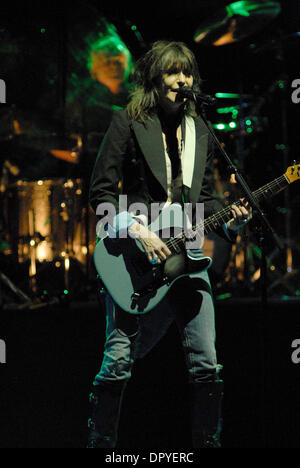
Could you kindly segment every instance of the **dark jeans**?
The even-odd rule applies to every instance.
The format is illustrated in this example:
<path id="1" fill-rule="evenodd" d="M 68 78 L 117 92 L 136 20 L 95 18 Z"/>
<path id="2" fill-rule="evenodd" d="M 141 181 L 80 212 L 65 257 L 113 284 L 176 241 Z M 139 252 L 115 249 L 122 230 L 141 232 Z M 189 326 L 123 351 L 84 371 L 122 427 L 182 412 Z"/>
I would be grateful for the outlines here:
<path id="1" fill-rule="evenodd" d="M 222 366 L 217 364 L 215 345 L 215 325 L 214 308 L 209 279 L 206 271 L 177 280 L 163 301 L 152 311 L 144 316 L 136 317 L 121 310 L 113 301 L 109 295 L 106 296 L 106 340 L 103 361 L 100 369 L 95 378 L 94 385 L 101 384 L 127 383 L 131 376 L 132 367 L 136 358 L 142 358 L 154 347 L 166 332 L 173 320 L 175 320 L 180 334 L 185 356 L 190 382 L 214 381 Z"/>

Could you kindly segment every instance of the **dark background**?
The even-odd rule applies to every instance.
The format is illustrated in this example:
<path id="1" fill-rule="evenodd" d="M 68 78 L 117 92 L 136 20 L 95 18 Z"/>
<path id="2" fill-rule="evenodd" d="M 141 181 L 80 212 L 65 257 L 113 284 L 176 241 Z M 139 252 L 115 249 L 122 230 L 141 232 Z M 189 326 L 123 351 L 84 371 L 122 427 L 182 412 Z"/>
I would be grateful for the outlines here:
<path id="1" fill-rule="evenodd" d="M 174 1 L 171 6 L 165 2 L 153 2 L 145 7 L 134 5 L 130 2 L 68 2 L 62 5 L 57 2 L 20 2 L 17 11 L 7 5 L 1 19 L 1 62 L 0 75 L 7 83 L 7 102 L 13 106 L 10 111 L 21 123 L 27 131 L 23 137 L 2 145 L 2 156 L 8 153 L 21 169 L 22 177 L 32 179 L 63 176 L 83 178 L 87 186 L 100 142 L 111 118 L 113 105 L 122 106 L 127 102 L 128 94 L 116 95 L 101 93 L 94 83 L 90 88 L 85 86 L 87 53 L 86 38 L 103 30 L 103 18 L 115 25 L 120 36 L 131 52 L 134 62 L 155 40 L 162 39 L 182 40 L 196 53 L 203 82 L 203 91 L 212 94 L 216 92 L 230 92 L 251 95 L 240 103 L 236 100 L 219 99 L 219 107 L 242 104 L 247 105 L 243 109 L 244 117 L 257 117 L 260 124 L 252 134 L 242 137 L 236 132 L 227 133 L 218 132 L 234 160 L 245 172 L 245 176 L 250 185 L 254 189 L 282 174 L 290 163 L 298 158 L 299 135 L 297 123 L 299 119 L 299 107 L 291 101 L 291 82 L 299 77 L 299 58 L 300 42 L 299 37 L 288 37 L 300 29 L 300 6 L 296 0 L 282 1 L 282 13 L 265 27 L 243 40 L 231 45 L 220 47 L 198 45 L 193 40 L 194 33 L 201 24 L 230 2 L 222 1 L 180 2 Z M 49 134 L 53 132 L 66 138 L 73 133 L 81 133 L 85 147 L 78 166 L 74 166 L 54 159 L 47 151 L 47 146 L 33 140 L 39 133 Z M 298 240 L 299 227 L 297 213 L 299 209 L 298 189 L 292 185 L 288 200 L 282 195 L 276 199 L 276 206 L 270 206 L 270 215 L 280 235 L 285 236 L 286 219 L 281 209 L 292 209 L 292 238 Z M 225 184 L 229 176 L 222 158 L 218 156 L 218 165 Z M 209 118 L 215 123 L 222 122 L 222 117 L 216 113 L 216 109 L 210 109 Z M 93 131 L 96 135 L 91 148 L 87 143 Z M 75 72 L 78 78 L 78 87 L 74 86 L 72 76 Z M 298 267 L 299 252 L 296 248 L 294 257 Z M 285 84 L 283 89 L 277 85 L 281 80 Z M 137 33 L 131 30 L 131 25 L 136 25 Z"/>
<path id="2" fill-rule="evenodd" d="M 74 71 L 83 75 L 85 67 L 84 42 L 89 33 L 101 31 L 101 22 L 103 18 L 116 26 L 119 34 L 136 60 L 153 41 L 160 39 L 182 40 L 196 53 L 203 82 L 203 89 L 206 93 L 229 92 L 250 94 L 249 107 L 245 112 L 251 111 L 261 98 L 266 97 L 258 115 L 268 120 L 263 135 L 254 135 L 259 142 L 253 151 L 248 149 L 247 160 L 249 175 L 256 182 L 275 174 L 275 169 L 281 171 L 283 164 L 283 153 L 275 147 L 282 142 L 281 102 L 284 101 L 288 115 L 289 160 L 297 159 L 297 150 L 299 139 L 297 128 L 298 107 L 291 100 L 291 82 L 299 76 L 299 38 L 287 39 L 288 35 L 299 30 L 300 12 L 299 3 L 295 0 L 282 2 L 282 14 L 263 29 L 232 45 L 220 47 L 198 45 L 192 40 L 197 27 L 230 2 L 213 0 L 199 2 L 187 1 L 183 3 L 175 1 L 170 6 L 165 2 L 151 2 L 147 8 L 127 3 L 111 2 L 81 1 L 67 2 L 63 6 L 55 2 L 20 2 L 17 11 L 7 5 L 1 19 L 1 76 L 7 83 L 7 102 L 16 106 L 16 112 L 20 112 L 24 118 L 39 125 L 41 130 L 65 130 L 69 132 L 76 130 L 104 132 L 112 116 L 108 109 L 99 116 L 95 105 L 87 104 L 84 110 L 88 115 L 84 125 L 78 129 L 78 124 L 72 120 L 72 110 L 68 110 L 66 99 L 71 83 L 70 77 Z M 282 91 L 277 87 L 272 90 L 272 84 L 281 79 L 285 80 L 286 86 Z M 143 40 L 137 40 L 137 34 L 131 30 L 131 25 L 135 25 Z M 252 146 L 254 136 L 249 136 L 246 147 Z M 218 116 L 211 110 L 211 120 L 217 121 Z M 123 106 L 126 102 L 126 96 L 118 99 Z M 237 159 L 244 158 L 243 154 L 233 154 Z M 228 101 L 220 100 L 220 106 L 226 106 Z M 92 161 L 84 160 L 81 165 L 86 166 Z M 103 103 L 99 96 L 98 111 Z M 257 166 L 262 157 L 265 164 Z M 82 69 L 78 68 L 81 59 Z"/>
<path id="3" fill-rule="evenodd" d="M 116 26 L 120 35 L 136 60 L 152 42 L 159 39 L 182 40 L 196 53 L 203 82 L 203 91 L 207 93 L 226 92 L 250 94 L 247 111 L 262 103 L 255 115 L 264 121 L 261 128 L 243 139 L 238 135 L 218 134 L 244 172 L 251 187 L 256 188 L 285 172 L 285 161 L 298 160 L 300 107 L 291 102 L 291 82 L 300 77 L 299 63 L 300 39 L 286 37 L 300 30 L 300 2 L 296 0 L 282 1 L 282 14 L 264 29 L 238 43 L 219 48 L 199 46 L 193 42 L 193 35 L 199 25 L 221 7 L 230 3 L 225 1 L 180 1 L 144 3 L 111 1 L 107 2 L 18 2 L 18 6 L 6 5 L 0 21 L 1 54 L 0 77 L 7 83 L 7 106 L 1 106 L 1 123 L 9 111 L 13 113 L 28 131 L 23 140 L 1 140 L 1 156 L 9 156 L 20 166 L 23 178 L 82 177 L 87 186 L 99 144 L 111 118 L 113 105 L 123 105 L 127 97 L 105 96 L 105 102 L 90 88 L 90 100 L 82 107 L 79 122 L 74 118 L 74 108 L 66 105 L 72 71 L 85 74 L 80 59 L 84 47 L 83 38 L 97 28 L 103 17 Z M 104 339 L 104 318 L 93 293 L 93 287 L 72 302 L 35 311 L 6 310 L 0 311 L 0 338 L 7 342 L 7 365 L 0 365 L 0 447 L 67 448 L 85 447 L 89 387 L 99 365 Z M 223 442 L 225 447 L 243 448 L 252 447 L 287 448 L 299 446 L 299 369 L 291 360 L 291 344 L 300 334 L 299 303 L 295 300 L 284 300 L 283 296 L 291 294 L 283 286 L 275 292 L 280 294 L 270 302 L 269 309 L 260 310 L 259 288 L 241 295 L 236 301 L 217 301 L 216 308 L 219 360 L 224 366 L 224 377 L 226 385 Z M 132 381 L 129 385 L 121 420 L 120 447 L 133 448 L 189 448 L 189 436 L 186 399 L 186 377 L 176 329 L 172 327 L 164 339 L 148 357 L 137 363 Z M 81 132 L 85 138 L 91 132 L 97 132 L 96 144 L 84 151 L 77 166 L 54 160 L 39 143 L 32 144 L 33 136 L 42 132 L 68 135 L 73 132 Z M 294 269 L 299 269 L 299 190 L 296 182 L 290 189 L 288 208 L 284 196 L 277 197 L 275 202 L 266 208 L 278 234 L 285 238 L 285 224 L 284 209 L 291 208 L 292 234 L 294 242 Z M 217 163 L 225 183 L 229 176 L 220 157 Z M 298 276 L 291 282 L 294 295 L 300 288 Z M 135 24 L 144 41 L 138 40 L 130 27 Z M 215 123 L 221 120 L 213 109 L 208 117 Z M 284 262 L 280 256 L 275 267 L 284 272 Z M 18 282 L 24 272 L 14 270 L 13 278 Z M 268 253 L 275 249 L 269 240 Z M 284 89 L 278 86 L 279 79 L 285 83 Z M 1 135 L 5 135 L 6 127 L 1 126 Z M 9 271 L 9 266 L 2 264 L 2 270 Z M 287 140 L 284 134 L 284 122 L 287 129 Z M 285 151 L 278 147 L 285 143 Z"/>

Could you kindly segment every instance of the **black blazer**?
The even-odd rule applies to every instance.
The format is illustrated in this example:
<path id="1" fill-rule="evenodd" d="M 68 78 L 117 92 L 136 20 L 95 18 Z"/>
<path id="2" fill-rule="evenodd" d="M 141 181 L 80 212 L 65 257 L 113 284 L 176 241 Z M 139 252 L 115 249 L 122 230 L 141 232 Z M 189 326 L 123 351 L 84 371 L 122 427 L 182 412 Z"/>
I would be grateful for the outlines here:
<path id="1" fill-rule="evenodd" d="M 153 202 L 160 203 L 167 200 L 167 177 L 162 130 L 159 118 L 155 116 L 145 124 L 129 119 L 125 110 L 116 111 L 101 145 L 92 176 L 90 190 L 90 202 L 95 212 L 99 203 L 108 202 L 113 203 L 118 213 L 119 209 L 118 197 L 120 193 L 126 194 L 128 198 L 128 206 L 133 203 L 142 202 L 148 207 Z M 195 117 L 196 135 L 196 150 L 194 171 L 191 188 L 185 192 L 185 202 L 198 203 L 204 203 L 205 218 L 224 207 L 216 193 L 214 179 L 213 154 L 213 146 L 210 135 L 201 117 Z M 122 190 L 118 187 L 121 180 Z"/>

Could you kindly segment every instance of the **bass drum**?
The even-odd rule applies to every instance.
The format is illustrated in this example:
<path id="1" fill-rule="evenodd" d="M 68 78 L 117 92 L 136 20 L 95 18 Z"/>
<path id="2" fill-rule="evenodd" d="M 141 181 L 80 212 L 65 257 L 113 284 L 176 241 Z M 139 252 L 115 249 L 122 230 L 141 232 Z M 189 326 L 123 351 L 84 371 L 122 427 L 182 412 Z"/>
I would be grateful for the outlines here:
<path id="1" fill-rule="evenodd" d="M 36 260 L 40 262 L 51 262 L 58 257 L 63 257 L 67 254 L 74 257 L 84 263 L 89 247 L 87 243 L 93 232 L 86 221 L 86 208 L 83 197 L 82 181 L 78 179 L 50 179 L 52 180 L 26 181 L 18 181 L 7 189 L 4 199 L 4 208 L 7 228 L 12 254 L 18 258 L 19 262 L 30 260 L 32 251 L 34 248 Z M 92 233 L 87 233 L 88 228 Z M 91 238 L 91 243 L 95 240 Z"/>

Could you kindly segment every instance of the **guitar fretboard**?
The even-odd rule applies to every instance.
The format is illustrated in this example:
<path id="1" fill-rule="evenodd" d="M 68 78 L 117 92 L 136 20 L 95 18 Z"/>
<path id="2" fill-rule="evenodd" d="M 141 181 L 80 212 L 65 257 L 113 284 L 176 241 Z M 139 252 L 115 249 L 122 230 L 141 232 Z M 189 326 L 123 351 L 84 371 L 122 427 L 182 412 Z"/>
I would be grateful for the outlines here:
<path id="1" fill-rule="evenodd" d="M 254 198 L 259 202 L 263 199 L 268 199 L 280 192 L 282 190 L 286 188 L 289 184 L 288 180 L 284 174 L 282 176 L 265 185 L 253 193 Z M 230 206 L 229 206 L 211 216 L 204 221 L 204 233 L 205 235 L 216 230 L 221 226 L 232 218 L 232 214 Z M 203 224 L 194 227 L 194 229 L 203 229 Z M 241 202 L 239 201 L 234 204 L 241 207 Z"/>
<path id="2" fill-rule="evenodd" d="M 192 239 L 196 237 L 196 232 L 200 235 L 206 235 L 215 231 L 225 223 L 227 223 L 232 217 L 231 205 L 212 215 L 205 220 L 193 227 L 188 236 L 187 237 L 186 232 L 182 231 L 181 235 L 166 242 L 168 247 L 175 252 L 180 251 L 184 246 L 187 238 Z M 284 173 L 282 176 L 265 185 L 257 190 L 253 194 L 254 198 L 259 202 L 263 199 L 268 199 L 285 189 L 290 183 Z M 241 201 L 234 202 L 234 204 L 241 207 Z"/>

